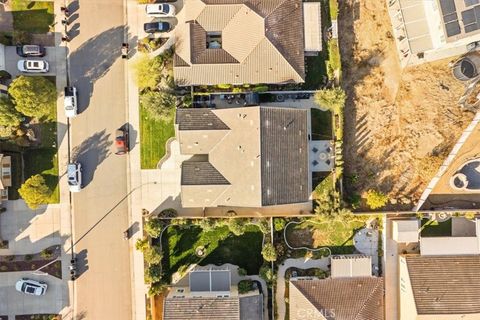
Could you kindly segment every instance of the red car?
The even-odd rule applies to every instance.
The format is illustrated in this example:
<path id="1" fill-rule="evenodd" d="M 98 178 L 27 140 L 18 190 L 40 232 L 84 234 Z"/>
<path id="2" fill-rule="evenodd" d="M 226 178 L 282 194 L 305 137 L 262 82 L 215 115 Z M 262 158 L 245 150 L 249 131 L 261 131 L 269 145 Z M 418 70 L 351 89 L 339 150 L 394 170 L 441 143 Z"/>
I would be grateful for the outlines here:
<path id="1" fill-rule="evenodd" d="M 115 146 L 117 151 L 114 153 L 117 155 L 122 155 L 126 154 L 129 150 L 128 139 L 128 131 L 122 128 L 116 130 Z"/>

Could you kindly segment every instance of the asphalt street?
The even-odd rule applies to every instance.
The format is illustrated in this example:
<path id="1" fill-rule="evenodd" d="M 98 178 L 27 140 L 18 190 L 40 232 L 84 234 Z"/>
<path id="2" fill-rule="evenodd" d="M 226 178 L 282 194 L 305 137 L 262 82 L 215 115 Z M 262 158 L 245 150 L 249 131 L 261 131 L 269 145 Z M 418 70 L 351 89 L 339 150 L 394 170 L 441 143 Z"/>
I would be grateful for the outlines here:
<path id="1" fill-rule="evenodd" d="M 123 239 L 123 233 L 129 226 L 127 195 L 127 156 L 114 155 L 114 131 L 127 123 L 125 87 L 125 62 L 121 58 L 121 45 L 124 40 L 124 3 L 120 0 L 95 0 L 69 3 L 69 10 L 71 14 L 69 54 L 69 84 L 77 87 L 79 95 L 79 115 L 70 121 L 71 159 L 82 163 L 84 189 L 80 192 L 72 195 L 75 252 L 79 255 L 80 275 L 76 282 L 76 294 L 75 313 L 87 319 L 132 319 L 130 262 L 128 242 Z"/>

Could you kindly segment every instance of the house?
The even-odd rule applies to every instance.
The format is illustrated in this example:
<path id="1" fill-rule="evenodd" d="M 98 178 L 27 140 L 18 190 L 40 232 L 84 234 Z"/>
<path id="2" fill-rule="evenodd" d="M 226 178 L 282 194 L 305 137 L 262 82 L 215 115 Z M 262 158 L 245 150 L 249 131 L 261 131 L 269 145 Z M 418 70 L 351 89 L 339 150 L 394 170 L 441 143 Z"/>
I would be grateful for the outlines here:
<path id="1" fill-rule="evenodd" d="M 384 319 L 384 293 L 383 278 L 372 276 L 371 257 L 360 255 L 331 256 L 331 277 L 326 279 L 315 279 L 291 278 L 289 284 L 289 319 L 294 320 L 378 320 Z"/>
<path id="2" fill-rule="evenodd" d="M 192 159 L 183 162 L 181 170 L 181 199 L 182 207 L 241 207 L 258 208 L 268 206 L 308 203 L 310 194 L 309 156 L 307 130 L 307 110 L 288 108 L 254 106 L 238 108 L 214 109 L 197 108 L 177 109 L 176 120 L 176 137 L 179 142 L 181 155 L 193 155 Z"/>
<path id="3" fill-rule="evenodd" d="M 232 283 L 231 271 L 227 268 L 217 267 L 196 267 L 175 285 L 171 289 L 164 301 L 163 319 L 176 320 L 183 320 L 187 319 L 194 320 L 214 319 L 231 320 L 242 320 L 247 318 L 250 320 L 261 320 L 263 316 L 263 296 L 257 292 L 245 296 L 239 295 L 237 285 Z"/>
<path id="4" fill-rule="evenodd" d="M 446 58 L 463 54 L 468 51 L 467 44 L 480 40 L 480 3 L 476 0 L 435 0 L 431 1 L 423 0 L 386 0 L 400 59 L 402 66 L 412 65 Z"/>
<path id="5" fill-rule="evenodd" d="M 424 320 L 437 319 L 441 320 L 460 319 L 480 319 L 480 279 L 478 272 L 480 265 L 480 255 L 454 255 L 438 256 L 406 255 L 400 257 L 400 320 Z"/>
<path id="6" fill-rule="evenodd" d="M 0 154 L 0 165 L 1 163 L 0 171 L 1 169 L 0 176 L 0 200 L 3 201 L 8 200 L 8 187 L 12 187 L 11 166 L 11 157 Z"/>
<path id="7" fill-rule="evenodd" d="M 305 81 L 305 68 L 304 64 L 305 50 L 321 50 L 320 3 L 310 10 L 306 21 L 303 15 L 303 4 L 301 0 L 184 0 L 185 22 L 176 26 L 177 36 L 174 58 L 174 77 L 177 85 L 183 86 L 196 85 L 277 83 L 300 83 Z M 304 35 L 304 29 L 309 31 L 306 38 Z"/>

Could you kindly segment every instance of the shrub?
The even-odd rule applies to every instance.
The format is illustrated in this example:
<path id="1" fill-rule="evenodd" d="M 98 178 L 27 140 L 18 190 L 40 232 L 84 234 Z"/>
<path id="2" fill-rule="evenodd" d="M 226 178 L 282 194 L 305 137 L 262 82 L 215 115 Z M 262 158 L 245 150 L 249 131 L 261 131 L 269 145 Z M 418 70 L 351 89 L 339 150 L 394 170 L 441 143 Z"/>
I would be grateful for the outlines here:
<path id="1" fill-rule="evenodd" d="M 243 268 L 238 268 L 238 270 L 237 270 L 239 275 L 241 276 L 245 276 L 247 275 L 247 271 Z"/>
<path id="2" fill-rule="evenodd" d="M 239 236 L 245 233 L 245 223 L 244 219 L 238 218 L 230 218 L 228 222 L 228 227 L 231 232 L 237 236 Z"/>
<path id="3" fill-rule="evenodd" d="M 232 85 L 230 84 L 218 84 L 216 87 L 219 89 L 227 90 L 232 88 Z"/>
<path id="4" fill-rule="evenodd" d="M 137 240 L 135 244 L 135 248 L 138 250 L 143 252 L 150 246 L 148 238 L 144 237 L 145 238 L 137 239 Z"/>
<path id="5" fill-rule="evenodd" d="M 274 218 L 274 227 L 275 231 L 281 231 L 285 228 L 286 222 L 286 220 L 282 218 Z"/>
<path id="6" fill-rule="evenodd" d="M 4 272 L 8 270 L 8 266 L 5 265 L 1 265 L 0 267 L 0 271 L 3 271 Z"/>
<path id="7" fill-rule="evenodd" d="M 157 282 L 151 284 L 148 291 L 148 296 L 153 296 L 157 295 L 161 293 L 168 287 L 168 283 L 167 283 L 163 280 L 161 280 Z"/>
<path id="8" fill-rule="evenodd" d="M 52 258 L 53 254 L 53 252 L 52 251 L 48 249 L 45 249 L 41 251 L 40 256 L 45 259 L 49 259 Z"/>
<path id="9" fill-rule="evenodd" d="M 159 85 L 162 76 L 161 72 L 163 67 L 163 62 L 161 57 L 150 58 L 147 54 L 141 54 L 134 66 L 134 69 L 137 85 L 141 90 L 146 89 L 155 89 Z"/>
<path id="10" fill-rule="evenodd" d="M 176 100 L 175 96 L 169 93 L 161 91 L 154 91 L 148 90 L 140 95 L 140 103 L 147 112 L 150 117 L 159 120 L 166 120 L 170 119 L 173 109 L 175 108 Z"/>
<path id="11" fill-rule="evenodd" d="M 5 259 L 8 261 L 12 261 L 16 258 L 15 257 L 14 255 L 7 255 L 9 256 L 5 256 Z M 30 255 L 26 255 L 25 258 L 26 261 L 31 260 L 32 256 Z M 29 259 L 27 259 L 27 256 L 31 258 Z"/>
<path id="12" fill-rule="evenodd" d="M 268 91 L 269 88 L 268 85 L 257 85 L 252 88 L 253 93 L 254 92 L 263 92 Z"/>
<path id="13" fill-rule="evenodd" d="M 171 226 L 172 225 L 176 225 L 181 226 L 186 225 L 188 224 L 188 220 L 184 218 L 175 218 L 170 221 Z"/>
<path id="14" fill-rule="evenodd" d="M 158 238 L 160 235 L 164 227 L 164 222 L 157 218 L 152 218 L 147 221 L 144 225 L 144 230 L 150 237 L 154 238 Z"/>
<path id="15" fill-rule="evenodd" d="M 55 118 L 57 94 L 55 85 L 44 77 L 32 77 L 20 76 L 13 80 L 8 90 L 8 92 L 13 99 L 13 101 L 16 110 L 25 115 L 38 118 L 44 118 L 53 119 Z"/>
<path id="16" fill-rule="evenodd" d="M 238 292 L 241 294 L 243 294 L 248 292 L 254 290 L 253 285 L 253 281 L 251 280 L 241 280 L 238 284 Z"/>
<path id="17" fill-rule="evenodd" d="M 197 225 L 202 228 L 203 231 L 206 232 L 213 230 L 217 226 L 216 221 L 216 219 L 204 218 L 203 219 L 199 219 Z"/>
<path id="18" fill-rule="evenodd" d="M 268 234 L 270 231 L 269 221 L 265 218 L 259 220 L 258 226 L 261 232 L 265 234 Z"/>
<path id="19" fill-rule="evenodd" d="M 315 93 L 314 99 L 316 104 L 329 110 L 336 114 L 340 114 L 343 108 L 346 99 L 346 95 L 344 91 L 340 88 L 333 88 L 329 89 L 325 89 L 319 90 Z"/>
<path id="20" fill-rule="evenodd" d="M 377 209 L 383 207 L 387 204 L 388 200 L 388 196 L 379 191 L 372 189 L 371 189 L 367 191 L 366 196 L 366 202 L 368 206 L 372 209 Z"/>
<path id="21" fill-rule="evenodd" d="M 165 209 L 160 212 L 159 217 L 164 218 L 173 218 L 178 216 L 178 214 L 176 210 L 172 208 L 167 208 L 169 209 Z"/>
<path id="22" fill-rule="evenodd" d="M 264 259 L 265 260 L 269 262 L 276 261 L 277 257 L 276 251 L 272 244 L 269 241 L 267 244 L 266 242 L 261 252 Z"/>
<path id="23" fill-rule="evenodd" d="M 160 264 L 163 257 L 159 246 L 148 246 L 143 252 L 145 261 L 149 264 L 152 265 L 156 264 Z"/>
<path id="24" fill-rule="evenodd" d="M 145 283 L 148 284 L 154 283 L 160 281 L 162 277 L 161 266 L 156 264 L 151 264 L 147 268 L 146 267 L 144 279 L 145 277 Z"/>
<path id="25" fill-rule="evenodd" d="M 48 187 L 45 182 L 44 177 L 38 174 L 31 177 L 23 183 L 18 191 L 20 195 L 31 209 L 38 209 L 39 205 L 47 203 L 52 195 L 52 191 Z"/>
<path id="26" fill-rule="evenodd" d="M 268 286 L 271 286 L 275 279 L 275 276 L 270 266 L 265 264 L 260 268 L 259 272 L 259 276 L 266 282 Z"/>

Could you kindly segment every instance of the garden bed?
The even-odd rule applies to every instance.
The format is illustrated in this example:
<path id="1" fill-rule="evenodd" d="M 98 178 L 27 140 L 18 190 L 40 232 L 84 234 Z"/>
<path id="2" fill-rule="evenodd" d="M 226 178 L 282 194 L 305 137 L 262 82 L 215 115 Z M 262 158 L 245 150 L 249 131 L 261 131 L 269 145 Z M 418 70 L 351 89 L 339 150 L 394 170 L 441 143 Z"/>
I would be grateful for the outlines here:
<path id="1" fill-rule="evenodd" d="M 54 314 L 30 314 L 28 315 L 15 315 L 15 320 L 61 320 L 62 317 L 60 315 Z"/>
<path id="2" fill-rule="evenodd" d="M 52 246 L 39 253 L 28 255 L 18 255 L 0 256 L 0 272 L 29 271 L 34 271 L 47 264 L 54 261 L 60 257 L 60 246 Z M 40 270 L 42 272 L 48 273 L 49 275 L 62 279 L 61 266 L 61 261 L 59 260 Z"/>
<path id="3" fill-rule="evenodd" d="M 452 219 L 449 219 L 443 222 L 439 222 L 434 220 L 424 219 L 422 219 L 421 222 L 422 227 L 421 232 L 421 237 L 450 237 L 452 234 Z"/>

